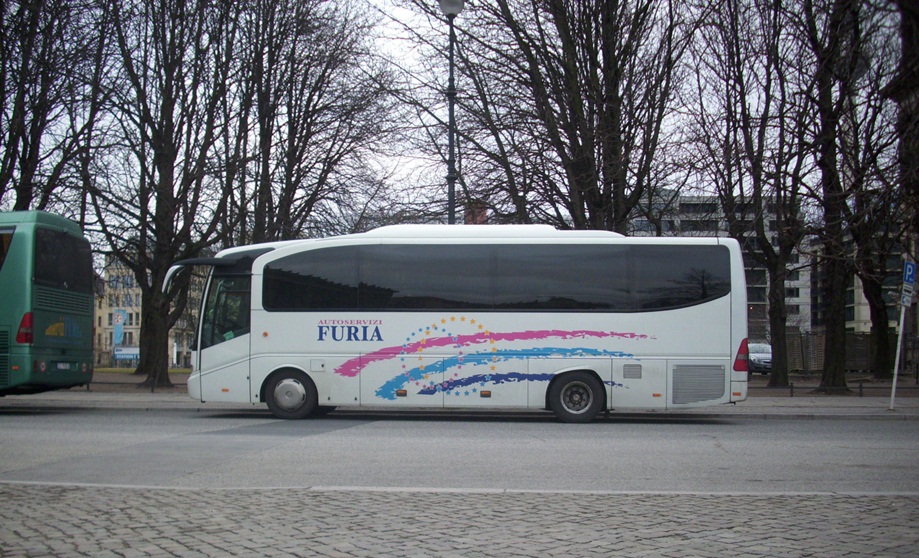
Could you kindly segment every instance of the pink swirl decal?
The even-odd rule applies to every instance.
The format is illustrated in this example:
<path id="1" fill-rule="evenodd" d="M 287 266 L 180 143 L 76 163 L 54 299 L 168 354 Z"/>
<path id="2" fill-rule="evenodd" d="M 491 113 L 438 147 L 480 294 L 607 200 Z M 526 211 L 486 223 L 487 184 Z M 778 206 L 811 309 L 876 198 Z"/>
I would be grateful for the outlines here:
<path id="1" fill-rule="evenodd" d="M 570 331 L 558 330 L 541 330 L 536 331 L 510 332 L 506 333 L 486 332 L 479 332 L 475 334 L 426 338 L 420 341 L 412 342 L 396 347 L 388 347 L 349 360 L 335 370 L 335 373 L 347 377 L 353 377 L 359 374 L 362 368 L 372 363 L 390 359 L 395 356 L 420 352 L 427 349 L 452 346 L 457 348 L 500 341 L 509 342 L 554 339 L 616 338 L 621 339 L 648 339 L 649 335 L 627 332 L 610 332 L 579 330 Z"/>

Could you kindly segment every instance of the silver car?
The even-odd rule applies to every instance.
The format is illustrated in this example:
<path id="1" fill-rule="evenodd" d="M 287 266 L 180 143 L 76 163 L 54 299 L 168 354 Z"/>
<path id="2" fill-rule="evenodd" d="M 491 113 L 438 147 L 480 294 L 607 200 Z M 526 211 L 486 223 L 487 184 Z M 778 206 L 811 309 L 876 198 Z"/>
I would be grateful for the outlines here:
<path id="1" fill-rule="evenodd" d="M 764 343 L 751 343 L 748 345 L 749 355 L 749 370 L 751 374 L 755 373 L 766 374 L 770 373 L 772 368 L 772 349 L 770 344 Z"/>

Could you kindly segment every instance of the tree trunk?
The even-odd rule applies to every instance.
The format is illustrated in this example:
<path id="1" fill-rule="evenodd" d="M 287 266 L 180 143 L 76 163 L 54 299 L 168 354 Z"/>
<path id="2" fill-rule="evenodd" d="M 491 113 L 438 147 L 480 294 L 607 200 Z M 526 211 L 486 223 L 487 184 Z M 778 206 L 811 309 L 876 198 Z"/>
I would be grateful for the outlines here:
<path id="1" fill-rule="evenodd" d="M 816 163 L 820 176 L 824 222 L 823 235 L 824 278 L 826 307 L 825 324 L 826 329 L 823 376 L 818 390 L 828 393 L 848 392 L 845 375 L 845 301 L 847 285 L 847 259 L 845 227 L 847 195 L 842 183 L 843 177 L 839 169 L 839 143 L 840 105 L 835 97 L 838 84 L 834 68 L 847 61 L 851 53 L 844 50 L 844 45 L 838 40 L 841 35 L 840 30 L 850 30 L 857 16 L 857 2 L 853 0 L 834 0 L 830 8 L 828 28 L 835 31 L 827 37 L 822 37 L 812 2 L 805 2 L 804 9 L 810 42 L 816 57 L 814 102 L 818 117 L 816 124 L 814 142 L 817 155 Z"/>
<path id="2" fill-rule="evenodd" d="M 883 285 L 876 281 L 867 281 L 863 280 L 863 292 L 869 304 L 870 314 L 872 326 L 871 331 L 872 344 L 874 352 L 873 371 L 875 379 L 892 379 L 893 362 L 891 358 L 891 351 L 889 333 L 889 323 L 886 303 L 883 297 Z"/>
<path id="3" fill-rule="evenodd" d="M 768 309 L 772 350 L 772 368 L 767 387 L 785 387 L 789 386 L 786 325 L 787 317 L 785 303 L 785 273 L 777 273 L 774 265 L 769 270 L 770 275 L 769 294 L 769 311 Z"/>
<path id="4" fill-rule="evenodd" d="M 169 329 L 166 319 L 168 307 L 168 302 L 164 294 L 158 290 L 154 290 L 148 293 L 144 288 L 142 307 L 142 324 L 140 336 L 140 357 L 137 372 L 146 376 L 144 382 L 140 385 L 144 387 L 172 387 L 168 372 L 168 341 Z"/>
<path id="5" fill-rule="evenodd" d="M 845 331 L 845 298 L 847 278 L 846 265 L 840 258 L 830 257 L 825 265 L 826 275 L 825 279 L 826 303 L 825 325 L 826 329 L 823 372 L 818 391 L 829 393 L 843 393 L 848 391 L 845 373 L 846 338 Z"/>

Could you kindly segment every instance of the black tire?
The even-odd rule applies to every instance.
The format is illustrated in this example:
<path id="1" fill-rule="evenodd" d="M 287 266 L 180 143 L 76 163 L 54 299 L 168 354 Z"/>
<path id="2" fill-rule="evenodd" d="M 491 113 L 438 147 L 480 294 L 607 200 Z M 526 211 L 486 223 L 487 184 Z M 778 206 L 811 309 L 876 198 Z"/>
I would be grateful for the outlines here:
<path id="1" fill-rule="evenodd" d="M 564 374 L 555 380 L 549 390 L 549 407 L 562 422 L 571 423 L 584 423 L 592 421 L 605 404 L 605 390 L 602 383 L 592 374 L 582 371 L 577 371 Z"/>
<path id="2" fill-rule="evenodd" d="M 265 387 L 265 400 L 270 411 L 278 418 L 295 420 L 305 418 L 314 412 L 318 404 L 318 398 L 316 389 L 313 383 L 304 373 L 294 370 L 284 370 L 272 375 Z"/>

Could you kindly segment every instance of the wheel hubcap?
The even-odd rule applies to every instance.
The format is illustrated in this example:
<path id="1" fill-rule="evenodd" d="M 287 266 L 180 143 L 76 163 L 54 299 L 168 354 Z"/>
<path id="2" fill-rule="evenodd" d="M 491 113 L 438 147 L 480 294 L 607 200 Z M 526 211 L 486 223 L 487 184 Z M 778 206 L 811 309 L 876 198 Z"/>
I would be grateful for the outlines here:
<path id="1" fill-rule="evenodd" d="M 562 393 L 562 404 L 568 411 L 577 414 L 585 412 L 589 408 L 591 399 L 591 393 L 589 388 L 584 383 L 576 382 L 565 387 Z"/>
<path id="2" fill-rule="evenodd" d="M 292 411 L 302 406 L 305 401 L 306 395 L 306 391 L 303 385 L 299 381 L 292 379 L 284 379 L 275 386 L 274 393 L 274 399 L 278 406 L 285 410 Z"/>

